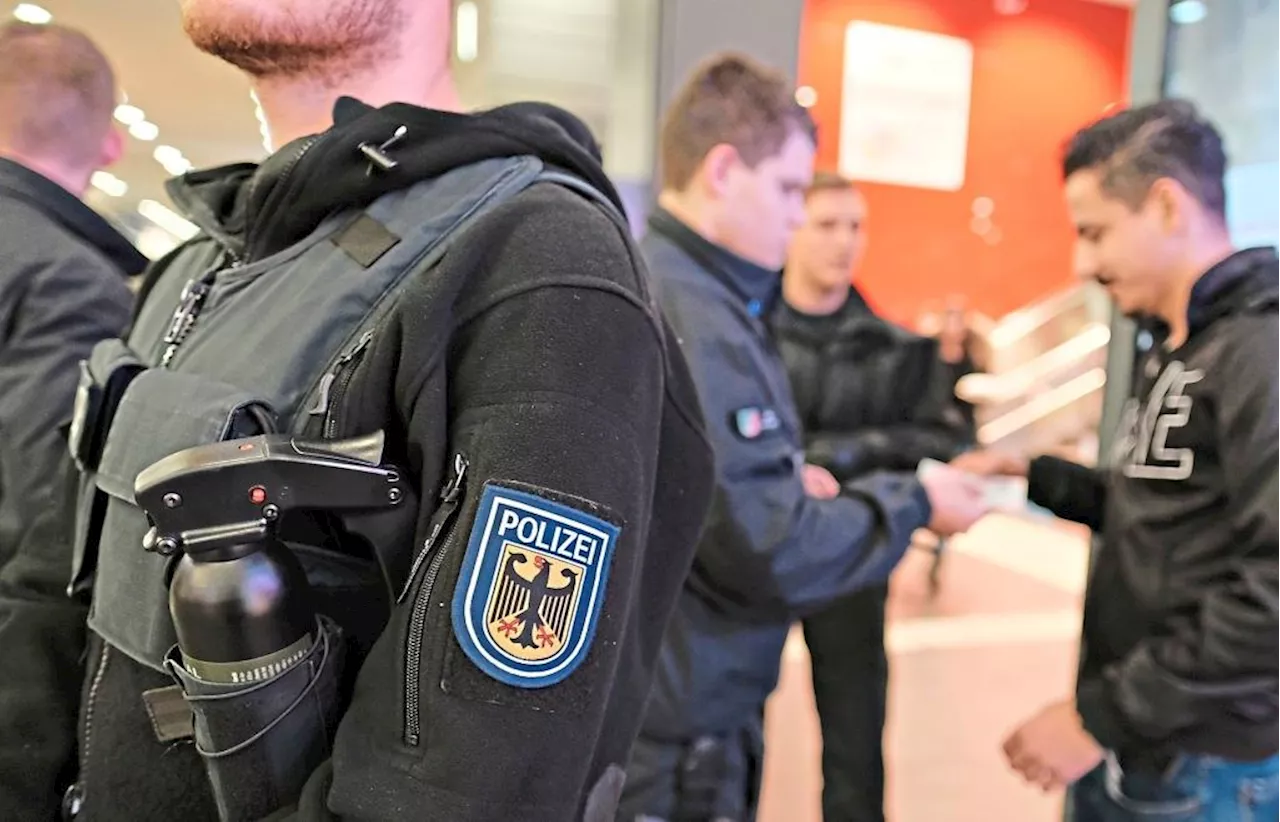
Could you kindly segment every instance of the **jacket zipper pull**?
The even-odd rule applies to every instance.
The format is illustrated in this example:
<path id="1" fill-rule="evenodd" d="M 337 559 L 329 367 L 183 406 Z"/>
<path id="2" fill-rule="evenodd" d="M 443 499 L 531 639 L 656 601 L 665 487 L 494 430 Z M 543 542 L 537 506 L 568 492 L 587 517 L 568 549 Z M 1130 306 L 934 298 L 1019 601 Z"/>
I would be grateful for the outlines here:
<path id="1" fill-rule="evenodd" d="M 185 285 L 167 331 L 162 340 L 166 347 L 161 360 L 161 367 L 168 367 L 196 323 L 216 276 L 222 268 L 215 266 L 198 277 L 191 280 Z M 238 259 L 232 257 L 230 263 L 224 270 L 229 270 L 240 267 Z"/>
<path id="2" fill-rule="evenodd" d="M 452 480 L 442 488 L 440 495 L 441 502 L 452 505 L 461 491 L 465 475 L 469 466 L 468 461 L 459 452 L 454 459 Z"/>
<path id="3" fill-rule="evenodd" d="M 374 332 L 368 329 L 359 339 L 355 345 L 340 357 L 337 363 L 339 366 L 347 364 L 363 351 L 370 343 L 374 336 Z"/>
<path id="4" fill-rule="evenodd" d="M 375 333 L 371 330 L 364 333 L 354 346 L 339 357 L 333 368 L 324 374 L 319 385 L 319 395 L 315 404 L 307 413 L 312 416 L 322 415 L 328 413 L 330 402 L 330 393 L 334 382 L 341 371 L 347 365 L 369 345 Z"/>
<path id="5" fill-rule="evenodd" d="M 397 604 L 402 603 L 407 596 L 419 571 L 425 562 L 432 554 L 438 540 L 455 515 L 463 489 L 465 477 L 469 464 L 461 453 L 455 455 L 451 479 L 443 487 L 439 496 L 441 503 L 432 517 L 430 531 L 424 542 L 423 547 L 416 557 L 405 582 L 396 600 Z"/>
<path id="6" fill-rule="evenodd" d="M 313 416 L 321 415 L 327 413 L 329 404 L 329 393 L 336 376 L 336 371 L 329 371 L 322 377 L 319 389 L 319 394 L 316 404 L 308 413 Z"/>
<path id="7" fill-rule="evenodd" d="M 167 347 L 163 355 L 161 365 L 166 367 L 170 365 L 180 346 L 186 339 L 195 323 L 210 286 L 202 279 L 190 281 L 184 289 L 178 306 L 175 311 L 168 330 L 163 339 Z"/>

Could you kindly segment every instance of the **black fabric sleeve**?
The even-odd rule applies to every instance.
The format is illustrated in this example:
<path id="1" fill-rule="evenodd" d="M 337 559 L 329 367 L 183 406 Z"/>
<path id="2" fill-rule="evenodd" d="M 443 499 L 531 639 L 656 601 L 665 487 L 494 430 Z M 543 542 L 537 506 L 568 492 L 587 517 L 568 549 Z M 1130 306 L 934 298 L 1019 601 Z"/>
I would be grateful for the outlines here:
<path id="1" fill-rule="evenodd" d="M 580 818 L 593 787 L 620 773 L 639 718 L 639 708 L 620 718 L 612 709 L 620 692 L 636 690 L 647 670 L 676 590 L 649 590 L 646 568 L 687 568 L 693 545 L 651 544 L 649 535 L 664 407 L 664 354 L 659 318 L 624 280 L 636 270 L 616 226 L 599 216 L 549 208 L 506 223 L 495 221 L 479 278 L 508 280 L 478 287 L 500 298 L 459 321 L 448 356 L 432 367 L 448 370 L 448 397 L 418 394 L 407 409 L 409 442 L 438 455 L 430 432 L 447 413 L 451 452 L 464 455 L 469 464 L 456 518 L 441 534 L 438 575 L 429 584 L 430 566 L 418 574 L 360 671 L 351 706 L 341 723 L 330 765 L 315 775 L 294 816 L 366 821 L 399 818 L 460 822 L 502 819 L 557 820 Z M 599 619 L 580 666 L 561 681 L 537 688 L 507 684 L 471 660 L 459 642 L 453 612 L 455 594 L 473 578 L 469 546 L 485 539 L 486 489 L 519 489 L 537 498 L 610 523 L 618 530 L 602 594 L 595 602 Z M 424 604 L 421 652 L 414 648 L 413 610 L 419 600 Z M 709 455 L 689 453 L 691 471 L 709 470 Z M 416 700 L 418 738 L 408 734 L 410 702 Z M 662 482 L 681 483 L 682 476 L 663 476 Z M 421 524 L 419 546 L 432 526 Z"/>
<path id="2" fill-rule="evenodd" d="M 1225 707 L 1257 698 L 1274 703 L 1277 679 L 1277 545 L 1280 541 L 1277 518 L 1280 409 L 1277 405 L 1277 330 L 1276 314 L 1238 319 L 1225 345 L 1223 360 L 1213 371 L 1220 387 L 1214 392 L 1213 415 L 1227 502 L 1223 525 L 1233 533 L 1234 558 L 1229 573 L 1208 582 L 1196 612 L 1189 617 L 1180 613 L 1155 627 L 1133 651 L 1078 694 L 1079 710 L 1087 727 L 1104 745 L 1114 748 L 1135 737 L 1148 747 L 1224 714 Z"/>
<path id="3" fill-rule="evenodd" d="M 1097 470 L 1055 457 L 1041 456 L 1030 461 L 1028 476 L 1028 498 L 1032 503 L 1044 507 L 1058 517 L 1085 525 L 1096 532 L 1101 530 L 1106 500 L 1106 484 L 1102 474 Z"/>

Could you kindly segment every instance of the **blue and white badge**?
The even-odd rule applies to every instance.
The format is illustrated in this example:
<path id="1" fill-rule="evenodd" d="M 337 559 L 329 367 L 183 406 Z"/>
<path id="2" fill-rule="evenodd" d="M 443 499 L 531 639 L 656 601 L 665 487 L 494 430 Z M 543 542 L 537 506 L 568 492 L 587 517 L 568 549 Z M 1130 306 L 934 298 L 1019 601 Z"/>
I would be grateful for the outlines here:
<path id="1" fill-rule="evenodd" d="M 453 623 L 455 635 L 465 653 L 486 674 L 510 686 L 539 689 L 562 682 L 583 662 L 589 650 L 603 605 L 610 564 L 621 528 L 582 511 L 535 494 L 490 484 L 484 491 L 453 598 Z"/>
<path id="2" fill-rule="evenodd" d="M 747 440 L 755 440 L 768 433 L 778 430 L 782 424 L 776 411 L 772 408 L 751 406 L 735 410 L 731 414 L 731 424 L 736 434 L 741 438 Z"/>

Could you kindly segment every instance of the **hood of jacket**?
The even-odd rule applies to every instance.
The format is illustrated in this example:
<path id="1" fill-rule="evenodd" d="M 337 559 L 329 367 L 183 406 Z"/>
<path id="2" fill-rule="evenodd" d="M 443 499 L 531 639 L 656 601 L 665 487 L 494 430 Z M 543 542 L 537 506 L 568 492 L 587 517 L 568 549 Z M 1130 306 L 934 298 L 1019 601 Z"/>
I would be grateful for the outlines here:
<path id="1" fill-rule="evenodd" d="M 1194 334 L 1220 318 L 1244 311 L 1256 311 L 1276 304 L 1279 290 L 1280 262 L 1274 247 L 1257 247 L 1238 251 L 1206 271 L 1193 287 L 1188 310 L 1189 333 Z"/>
<path id="2" fill-rule="evenodd" d="M 168 182 L 169 195 L 190 220 L 244 262 L 262 259 L 305 238 L 326 218 L 339 210 L 364 207 L 382 196 L 464 165 L 494 158 L 533 155 L 554 168 L 578 176 L 604 194 L 622 211 L 622 202 L 603 169 L 599 148 L 586 125 L 568 112 L 546 104 L 520 103 L 472 114 L 454 113 L 395 103 L 377 109 L 345 96 L 335 103 L 332 127 L 321 134 L 300 138 L 282 147 L 260 164 L 236 164 L 186 174 Z M 376 168 L 361 146 L 381 147 L 400 134 L 383 152 L 395 165 L 389 168 Z"/>

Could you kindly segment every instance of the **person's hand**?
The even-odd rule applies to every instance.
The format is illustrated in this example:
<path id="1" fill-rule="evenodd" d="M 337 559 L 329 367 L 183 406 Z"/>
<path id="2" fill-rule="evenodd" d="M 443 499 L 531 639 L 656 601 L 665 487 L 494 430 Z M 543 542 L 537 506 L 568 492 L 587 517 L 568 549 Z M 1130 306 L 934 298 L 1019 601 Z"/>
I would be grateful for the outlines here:
<path id="1" fill-rule="evenodd" d="M 1048 706 L 1013 732 L 1003 744 L 1003 750 L 1009 765 L 1029 782 L 1038 785 L 1046 791 L 1074 783 L 1099 765 L 1104 759 L 1105 751 L 1086 730 L 1072 700 L 1066 700 Z"/>
<path id="2" fill-rule="evenodd" d="M 993 449 L 977 449 L 957 455 L 949 464 L 958 470 L 980 476 L 1003 476 L 1026 477 L 1029 470 L 1029 460 L 1025 457 L 1004 451 Z"/>
<path id="3" fill-rule="evenodd" d="M 807 496 L 822 500 L 833 499 L 839 495 L 841 490 L 840 484 L 828 470 L 819 466 L 811 464 L 805 464 L 802 469 L 802 480 Z"/>
<path id="4" fill-rule="evenodd" d="M 940 465 L 919 478 L 929 497 L 932 513 L 928 528 L 939 536 L 944 537 L 966 531 L 978 520 L 989 512 L 981 479 L 949 466 Z"/>

